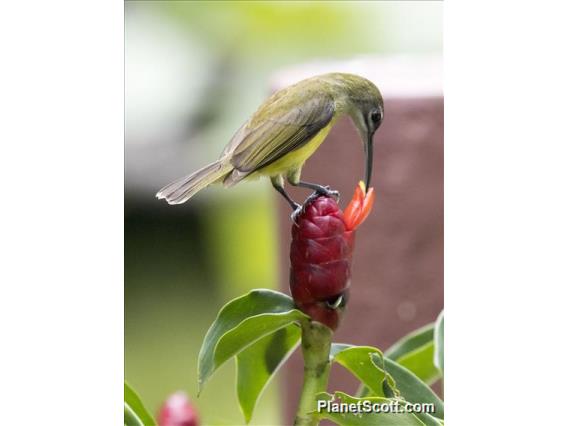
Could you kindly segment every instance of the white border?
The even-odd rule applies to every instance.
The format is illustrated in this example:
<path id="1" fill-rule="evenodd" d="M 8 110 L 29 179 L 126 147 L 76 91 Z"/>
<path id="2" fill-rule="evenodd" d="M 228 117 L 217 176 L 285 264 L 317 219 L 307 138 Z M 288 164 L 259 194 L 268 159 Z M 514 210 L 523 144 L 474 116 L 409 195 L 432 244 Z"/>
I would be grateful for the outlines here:
<path id="1" fill-rule="evenodd" d="M 6 424 L 122 424 L 123 299 L 122 294 L 123 210 L 123 4 L 109 0 L 100 2 L 30 1 L 5 3 L 0 16 L 0 40 L 2 44 L 0 176 L 2 180 L 0 297 L 2 422 Z M 446 164 L 446 408 L 448 424 L 560 424 L 567 374 L 564 365 L 567 292 L 567 123 L 568 76 L 564 42 L 568 37 L 562 3 L 468 2 L 447 1 L 445 22 Z"/>
<path id="2" fill-rule="evenodd" d="M 111 0 L 91 2 L 50 1 L 5 2 L 0 15 L 0 38 L 2 57 L 0 84 L 0 176 L 2 181 L 0 279 L 0 346 L 1 423 L 7 425 L 46 424 L 122 425 L 123 332 L 123 3 Z"/>
<path id="3" fill-rule="evenodd" d="M 447 424 L 462 425 L 557 425 L 563 422 L 567 376 L 565 365 L 568 288 L 567 246 L 568 242 L 568 111 L 566 107 L 568 74 L 565 43 L 568 38 L 568 28 L 565 23 L 566 11 L 559 2 L 467 2 L 447 1 L 445 7 L 445 209 L 445 278 L 446 404 Z"/>

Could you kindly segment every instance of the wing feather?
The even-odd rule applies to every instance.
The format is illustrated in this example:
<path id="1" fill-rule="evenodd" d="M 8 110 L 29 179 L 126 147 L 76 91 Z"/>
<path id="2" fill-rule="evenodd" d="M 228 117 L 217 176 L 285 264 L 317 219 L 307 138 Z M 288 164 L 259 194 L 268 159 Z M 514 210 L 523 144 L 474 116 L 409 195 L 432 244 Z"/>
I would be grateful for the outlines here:
<path id="1" fill-rule="evenodd" d="M 280 95 L 273 102 L 269 102 L 254 115 L 244 128 L 236 134 L 240 140 L 232 140 L 231 164 L 239 173 L 243 177 L 272 163 L 308 142 L 331 121 L 334 113 L 334 105 L 333 98 L 327 95 L 310 91 L 301 95 L 300 100 Z"/>

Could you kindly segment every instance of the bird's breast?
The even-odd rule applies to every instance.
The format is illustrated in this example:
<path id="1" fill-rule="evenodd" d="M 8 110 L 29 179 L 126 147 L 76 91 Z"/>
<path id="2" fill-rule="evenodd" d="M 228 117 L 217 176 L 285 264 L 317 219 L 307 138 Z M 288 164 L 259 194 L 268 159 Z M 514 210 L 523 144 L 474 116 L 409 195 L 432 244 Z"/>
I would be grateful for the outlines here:
<path id="1" fill-rule="evenodd" d="M 299 167 L 315 152 L 327 136 L 335 121 L 333 118 L 328 125 L 323 128 L 311 139 L 301 147 L 292 151 L 258 171 L 259 174 L 273 176 L 281 174 Z"/>

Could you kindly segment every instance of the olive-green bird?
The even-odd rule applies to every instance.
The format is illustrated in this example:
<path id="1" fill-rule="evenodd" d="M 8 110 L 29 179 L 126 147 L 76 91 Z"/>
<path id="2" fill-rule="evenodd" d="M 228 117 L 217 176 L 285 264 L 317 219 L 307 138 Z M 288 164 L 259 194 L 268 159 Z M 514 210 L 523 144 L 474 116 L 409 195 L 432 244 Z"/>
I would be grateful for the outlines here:
<path id="1" fill-rule="evenodd" d="M 295 211 L 300 205 L 293 201 L 284 188 L 285 181 L 294 186 L 305 187 L 327 195 L 338 194 L 325 186 L 300 180 L 302 166 L 321 144 L 338 118 L 343 115 L 351 117 L 363 142 L 366 160 L 365 185 L 369 188 L 373 162 L 373 136 L 383 120 L 384 110 L 382 97 L 377 87 L 368 80 L 357 75 L 341 73 L 330 73 L 309 78 L 276 92 L 262 104 L 249 120 L 240 127 L 222 153 L 218 160 L 162 188 L 157 194 L 157 198 L 164 199 L 170 204 L 182 204 L 198 192 L 213 183 L 221 182 L 228 188 L 245 179 L 267 176 L 271 179 L 273 186 L 288 202 Z"/>

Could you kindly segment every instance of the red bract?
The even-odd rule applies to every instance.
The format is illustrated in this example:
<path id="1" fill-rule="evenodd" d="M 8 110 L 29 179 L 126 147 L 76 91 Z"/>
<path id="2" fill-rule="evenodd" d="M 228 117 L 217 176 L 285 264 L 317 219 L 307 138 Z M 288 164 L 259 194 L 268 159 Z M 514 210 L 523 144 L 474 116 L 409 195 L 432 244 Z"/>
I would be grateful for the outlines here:
<path id="1" fill-rule="evenodd" d="M 292 240 L 290 252 L 291 267 L 290 274 L 290 288 L 296 305 L 313 319 L 322 323 L 335 330 L 339 323 L 348 295 L 351 273 L 351 261 L 355 238 L 355 229 L 363 222 L 370 212 L 375 196 L 372 188 L 366 194 L 361 183 L 356 189 L 354 196 L 343 214 L 335 199 L 323 195 L 309 201 L 297 218 L 292 228 Z"/>
<path id="2" fill-rule="evenodd" d="M 195 409 L 184 392 L 180 391 L 171 395 L 163 404 L 158 414 L 157 422 L 159 426 L 198 426 L 199 424 L 197 413 Z"/>

